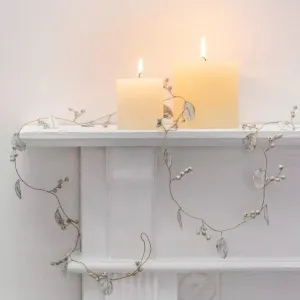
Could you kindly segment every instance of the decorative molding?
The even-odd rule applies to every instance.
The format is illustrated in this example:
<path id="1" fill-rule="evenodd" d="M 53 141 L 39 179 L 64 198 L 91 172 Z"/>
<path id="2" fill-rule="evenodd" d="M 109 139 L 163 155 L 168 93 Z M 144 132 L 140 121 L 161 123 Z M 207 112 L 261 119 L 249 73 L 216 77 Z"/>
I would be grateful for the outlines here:
<path id="1" fill-rule="evenodd" d="M 218 274 L 214 273 L 192 273 L 188 274 L 178 274 L 178 300 L 217 300 L 218 282 Z"/>

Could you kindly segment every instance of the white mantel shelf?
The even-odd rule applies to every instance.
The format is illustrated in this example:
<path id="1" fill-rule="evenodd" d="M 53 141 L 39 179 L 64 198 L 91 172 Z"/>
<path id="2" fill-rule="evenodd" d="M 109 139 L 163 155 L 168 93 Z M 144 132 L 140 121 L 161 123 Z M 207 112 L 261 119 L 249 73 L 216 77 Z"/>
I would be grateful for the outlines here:
<path id="1" fill-rule="evenodd" d="M 218 271 L 222 272 L 239 271 L 300 271 L 300 258 L 292 258 L 288 260 L 284 258 L 276 258 L 272 259 L 268 258 L 255 259 L 251 258 L 245 258 L 240 260 L 229 260 L 231 259 L 219 260 L 210 259 L 204 260 L 173 260 L 164 261 L 162 260 L 150 260 L 143 266 L 144 272 L 197 272 Z M 126 272 L 133 271 L 135 267 L 135 261 L 124 261 L 118 260 L 104 261 L 88 258 L 85 259 L 80 256 L 80 260 L 91 270 L 95 272 Z M 82 265 L 75 262 L 71 262 L 68 267 L 68 271 L 74 273 L 83 273 L 87 271 Z"/>
<path id="2" fill-rule="evenodd" d="M 116 126 L 110 126 L 106 129 L 101 126 L 90 127 L 70 126 L 60 126 L 59 129 L 44 129 L 39 126 L 26 126 L 21 133 L 21 138 L 25 141 L 28 146 L 35 147 L 89 147 L 98 146 L 102 147 L 119 146 L 138 146 L 155 147 L 163 145 L 164 132 L 159 130 L 147 131 L 117 130 Z M 238 129 L 217 129 L 213 130 L 180 130 L 169 132 L 167 146 L 236 146 L 241 145 L 243 139 L 249 131 Z M 283 138 L 276 143 L 279 145 L 300 145 L 300 131 L 287 130 L 283 132 Z M 273 128 L 269 128 L 259 132 L 259 137 L 264 139 L 281 131 L 277 128 Z"/>

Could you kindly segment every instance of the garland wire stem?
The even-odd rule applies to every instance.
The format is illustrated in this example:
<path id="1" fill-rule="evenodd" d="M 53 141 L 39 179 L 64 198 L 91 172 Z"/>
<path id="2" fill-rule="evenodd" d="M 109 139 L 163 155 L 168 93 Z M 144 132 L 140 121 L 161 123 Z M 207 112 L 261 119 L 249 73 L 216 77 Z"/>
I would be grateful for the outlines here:
<path id="1" fill-rule="evenodd" d="M 89 275 L 99 282 L 100 288 L 104 295 L 108 295 L 112 293 L 113 289 L 113 285 L 112 282 L 136 275 L 143 271 L 142 267 L 150 258 L 152 251 L 152 247 L 151 242 L 147 234 L 143 232 L 139 235 L 143 245 L 143 251 L 140 260 L 135 263 L 136 266 L 134 270 L 125 274 L 125 275 L 114 277 L 109 276 L 109 274 L 104 272 L 99 275 L 90 270 L 84 263 L 73 258 L 73 255 L 77 250 L 80 245 L 81 235 L 79 227 L 79 222 L 70 218 L 63 206 L 58 195 L 57 196 L 58 189 L 62 188 L 62 183 L 69 181 L 68 177 L 59 180 L 57 185 L 54 189 L 48 190 L 44 188 L 38 188 L 28 183 L 20 174 L 17 164 L 18 151 L 25 151 L 26 147 L 25 143 L 20 138 L 20 134 L 24 127 L 33 123 L 37 123 L 45 128 L 50 128 L 49 124 L 45 121 L 50 119 L 46 117 L 42 117 L 35 120 L 25 123 L 13 137 L 13 148 L 11 156 L 11 160 L 14 164 L 15 169 L 18 179 L 15 187 L 17 196 L 21 198 L 20 182 L 30 189 L 46 193 L 54 197 L 57 202 L 58 206 L 54 216 L 56 221 L 63 231 L 70 224 L 76 231 L 76 238 L 74 247 L 70 250 L 64 258 L 56 262 L 51 263 L 54 267 L 59 265 L 63 267 L 63 272 L 65 272 L 69 263 L 74 262 L 82 265 L 88 273 Z M 96 125 L 100 120 L 107 119 L 101 126 L 106 127 L 111 121 L 111 119 L 117 112 L 110 114 L 85 122 L 79 122 L 78 120 L 85 111 L 83 110 L 80 112 L 69 109 L 70 111 L 74 112 L 74 118 L 70 119 L 58 117 L 51 117 L 54 119 L 81 126 L 88 127 Z M 66 219 L 66 221 L 61 217 L 60 210 Z M 147 256 L 146 257 L 147 243 L 149 248 Z"/>
<path id="2" fill-rule="evenodd" d="M 166 98 L 164 101 L 179 99 L 183 100 L 184 103 L 182 112 L 179 115 L 173 122 L 173 124 L 168 128 L 166 128 L 161 121 L 159 124 L 165 132 L 162 147 L 165 157 L 164 161 L 169 174 L 168 179 L 168 188 L 171 200 L 175 203 L 178 209 L 177 219 L 181 228 L 182 228 L 182 222 L 181 213 L 191 218 L 202 222 L 201 230 L 203 235 L 207 236 L 207 240 L 210 240 L 206 234 L 207 226 L 211 231 L 221 234 L 221 239 L 217 244 L 217 250 L 219 245 L 218 244 L 223 238 L 223 233 L 234 230 L 254 219 L 256 216 L 261 214 L 263 210 L 267 210 L 267 205 L 265 204 L 266 198 L 266 187 L 272 182 L 268 180 L 267 174 L 268 170 L 268 151 L 275 146 L 274 141 L 283 135 L 277 135 L 273 138 L 269 138 L 269 146 L 263 151 L 264 157 L 264 175 L 263 177 L 264 181 L 262 189 L 262 201 L 258 210 L 250 212 L 249 214 L 245 212 L 244 219 L 233 226 L 226 228 L 215 228 L 202 217 L 197 216 L 190 213 L 185 210 L 182 205 L 175 197 L 173 191 L 173 186 L 174 182 L 179 180 L 187 173 L 193 169 L 191 168 L 186 170 L 179 175 L 173 178 L 172 173 L 172 160 L 171 155 L 167 147 L 167 136 L 172 129 L 177 129 L 179 121 L 186 115 L 187 103 L 191 104 L 184 98 L 180 96 L 175 96 L 172 92 L 172 88 L 168 84 L 168 80 L 166 80 L 164 86 L 165 89 L 169 91 L 170 97 Z M 243 129 L 249 128 L 250 129 L 256 129 L 244 138 L 244 144 L 247 143 L 247 138 L 250 140 L 250 145 L 245 145 L 246 150 L 250 152 L 254 150 L 256 146 L 256 139 L 259 132 L 261 130 L 268 125 L 277 125 L 282 122 L 279 121 L 263 123 L 259 128 L 255 125 L 247 125 L 243 126 Z M 285 122 L 289 128 L 296 129 L 296 128 L 293 122 L 297 108 L 295 105 L 291 113 L 291 117 L 290 122 Z M 279 177 L 283 167 L 281 168 L 275 178 L 279 180 L 285 178 L 285 176 Z M 226 252 L 221 254 L 224 259 L 227 255 L 227 243 L 226 245 Z M 266 222 L 268 225 L 269 220 L 265 217 Z M 246 149 L 251 146 L 253 146 L 253 149 Z M 252 142 L 255 145 L 251 145 Z M 274 176 L 272 180 L 274 182 Z"/>
<path id="3" fill-rule="evenodd" d="M 177 219 L 182 229 L 182 224 L 181 213 L 202 223 L 201 230 L 198 230 L 197 234 L 202 233 L 208 241 L 211 237 L 207 235 L 207 228 L 214 232 L 219 233 L 221 237 L 216 246 L 219 254 L 221 253 L 221 257 L 226 258 L 228 249 L 227 244 L 223 237 L 223 233 L 234 230 L 253 219 L 265 210 L 265 219 L 268 225 L 269 220 L 266 216 L 267 205 L 265 204 L 266 200 L 266 187 L 273 181 L 279 181 L 285 178 L 281 173 L 283 166 L 279 165 L 279 171 L 276 177 L 272 177 L 268 178 L 268 152 L 275 146 L 274 141 L 280 138 L 281 134 L 269 139 L 269 146 L 263 151 L 265 163 L 262 191 L 262 201 L 259 210 L 244 214 L 244 219 L 233 226 L 222 229 L 214 227 L 203 218 L 189 213 L 175 197 L 173 190 L 173 184 L 186 174 L 193 170 L 191 167 L 180 173 L 181 175 L 173 178 L 172 173 L 172 158 L 167 146 L 167 138 L 170 131 L 178 129 L 178 122 L 194 119 L 195 109 L 193 104 L 182 97 L 173 94 L 172 88 L 165 79 L 164 88 L 170 93 L 170 97 L 164 99 L 164 102 L 170 100 L 183 100 L 183 109 L 178 116 L 174 120 L 173 116 L 167 116 L 164 114 L 163 118 L 158 120 L 157 127 L 161 127 L 164 131 L 162 147 L 164 154 L 164 161 L 169 173 L 168 180 L 168 188 L 171 200 L 175 203 L 178 208 Z M 25 143 L 20 138 L 20 134 L 24 127 L 32 123 L 37 123 L 45 128 L 51 127 L 47 122 L 49 118 L 44 117 L 25 123 L 13 137 L 13 150 L 11 156 L 11 161 L 14 162 L 16 173 L 18 177 L 15 187 L 17 196 L 21 198 L 20 182 L 32 190 L 44 192 L 51 195 L 56 199 L 58 206 L 54 216 L 57 223 L 64 230 L 69 225 L 75 228 L 77 233 L 75 245 L 62 260 L 50 264 L 54 265 L 61 265 L 66 270 L 68 265 L 71 261 L 82 265 L 90 276 L 99 282 L 103 294 L 108 295 L 112 293 L 113 289 L 113 282 L 136 275 L 142 271 L 145 264 L 150 258 L 152 251 L 152 246 L 149 238 L 147 234 L 142 232 L 140 238 L 143 244 L 143 251 L 140 260 L 135 262 L 136 268 L 132 271 L 120 276 L 113 277 L 106 273 L 97 274 L 90 270 L 83 262 L 73 259 L 72 255 L 80 246 L 81 235 L 78 223 L 79 222 L 70 218 L 63 207 L 59 197 L 56 193 L 61 188 L 63 183 L 69 181 L 68 177 L 59 180 L 57 186 L 53 189 L 49 190 L 42 188 L 34 187 L 23 179 L 19 172 L 16 159 L 18 155 L 17 151 L 25 151 L 26 147 Z M 54 119 L 73 124 L 85 127 L 91 127 L 95 125 L 100 121 L 105 120 L 101 125 L 105 127 L 111 123 L 111 119 L 117 112 L 105 115 L 99 118 L 84 122 L 80 122 L 79 119 L 85 112 L 86 110 L 76 111 L 69 107 L 69 111 L 74 113 L 73 119 L 57 117 L 52 117 L 52 124 Z M 251 129 L 250 133 L 243 140 L 245 148 L 250 152 L 254 150 L 256 146 L 257 135 L 265 126 L 273 124 L 279 125 L 280 121 L 263 123 L 260 127 L 249 124 L 243 126 L 243 129 Z M 285 122 L 286 125 L 294 130 L 297 128 L 293 123 L 296 113 L 297 106 L 294 106 L 291 115 L 290 121 Z M 173 121 L 172 126 L 167 127 L 162 123 L 162 119 L 167 118 L 173 117 Z M 61 216 L 60 211 L 61 211 L 66 220 Z M 149 248 L 146 256 L 147 247 L 147 243 Z"/>

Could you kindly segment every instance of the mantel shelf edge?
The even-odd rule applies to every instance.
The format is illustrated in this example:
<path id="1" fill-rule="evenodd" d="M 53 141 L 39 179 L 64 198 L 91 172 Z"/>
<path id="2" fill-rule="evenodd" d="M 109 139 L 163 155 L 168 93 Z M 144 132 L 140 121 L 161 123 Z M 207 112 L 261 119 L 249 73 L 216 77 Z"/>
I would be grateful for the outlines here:
<path id="1" fill-rule="evenodd" d="M 110 126 L 106 129 L 101 126 L 90 127 L 70 126 L 61 126 L 57 129 L 44 129 L 38 126 L 26 126 L 21 133 L 21 138 L 29 147 L 92 147 L 96 146 L 103 147 L 118 147 L 127 146 L 132 147 L 136 146 L 153 147 L 157 147 L 161 146 L 164 138 L 164 132 L 160 130 L 146 131 L 117 130 L 116 126 Z M 238 146 L 242 144 L 242 140 L 250 131 L 240 129 L 188 130 L 180 130 L 168 132 L 168 146 Z M 276 143 L 279 145 L 300 145 L 300 130 L 291 130 L 281 131 L 278 127 L 268 128 L 259 132 L 259 138 L 265 139 L 279 132 L 283 132 L 283 138 Z"/>

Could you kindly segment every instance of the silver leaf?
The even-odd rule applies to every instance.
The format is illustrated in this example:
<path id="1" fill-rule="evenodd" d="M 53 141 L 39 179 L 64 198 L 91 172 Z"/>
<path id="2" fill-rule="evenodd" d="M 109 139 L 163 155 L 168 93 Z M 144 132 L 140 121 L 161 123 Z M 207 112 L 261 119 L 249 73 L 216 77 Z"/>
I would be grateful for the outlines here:
<path id="1" fill-rule="evenodd" d="M 266 173 L 266 170 L 260 168 L 260 169 L 255 170 L 254 174 L 253 175 L 253 182 L 255 187 L 259 189 L 263 188 L 267 182 L 268 181 L 268 177 Z"/>
<path id="2" fill-rule="evenodd" d="M 173 113 L 171 108 L 167 105 L 164 104 L 163 106 L 164 110 L 164 118 L 171 119 L 173 117 Z"/>
<path id="3" fill-rule="evenodd" d="M 93 127 L 94 125 L 94 123 L 92 122 L 87 122 L 89 123 L 85 123 L 80 126 L 84 127 Z"/>
<path id="4" fill-rule="evenodd" d="M 12 162 L 16 162 L 16 158 L 18 155 L 16 152 L 15 154 L 15 150 L 10 156 L 10 161 Z"/>
<path id="5" fill-rule="evenodd" d="M 58 208 L 55 213 L 55 219 L 56 223 L 60 226 L 63 231 L 66 227 L 65 223 Z"/>
<path id="6" fill-rule="evenodd" d="M 267 225 L 269 225 L 270 224 L 269 219 L 268 209 L 267 204 L 264 208 L 264 218 Z"/>
<path id="7" fill-rule="evenodd" d="M 190 120 L 190 121 L 194 119 L 195 115 L 195 109 L 194 105 L 190 102 L 186 101 L 184 104 L 184 113 L 183 113 L 186 118 L 186 119 Z"/>
<path id="8" fill-rule="evenodd" d="M 105 276 L 101 278 L 99 282 L 100 286 L 100 288 L 102 292 L 104 295 L 108 295 L 112 294 L 113 290 L 113 285 L 112 281 L 107 277 L 109 276 Z"/>
<path id="9" fill-rule="evenodd" d="M 20 200 L 21 198 L 22 200 L 22 196 L 20 184 L 20 180 L 17 180 L 15 184 L 15 190 L 16 194 Z"/>
<path id="10" fill-rule="evenodd" d="M 182 218 L 181 214 L 181 210 L 179 207 L 177 214 L 177 220 L 181 229 L 183 229 Z"/>
<path id="11" fill-rule="evenodd" d="M 68 264 L 68 260 L 64 262 L 60 265 L 61 273 L 62 276 L 65 280 L 67 276 L 67 274 Z"/>
<path id="12" fill-rule="evenodd" d="M 251 133 L 247 135 L 243 140 L 243 144 L 245 148 L 248 152 L 250 152 L 254 151 L 254 148 L 255 150 L 257 144 L 257 140 L 256 133 Z"/>
<path id="13" fill-rule="evenodd" d="M 227 256 L 228 252 L 228 248 L 227 243 L 224 238 L 222 238 L 217 242 L 216 247 L 218 254 L 220 257 L 225 259 Z"/>
<path id="14" fill-rule="evenodd" d="M 283 130 L 288 130 L 293 128 L 292 123 L 288 121 L 280 121 L 279 123 L 279 127 Z"/>
<path id="15" fill-rule="evenodd" d="M 171 169 L 172 163 L 172 158 L 171 153 L 167 150 L 165 150 L 164 153 L 164 158 L 165 162 L 169 169 L 170 167 Z"/>
<path id="16" fill-rule="evenodd" d="M 272 138 L 275 140 L 277 140 L 283 137 L 283 134 L 281 133 L 277 134 Z"/>
<path id="17" fill-rule="evenodd" d="M 15 133 L 12 138 L 12 141 L 11 141 L 13 148 L 14 148 L 19 151 L 25 151 L 26 149 L 26 145 L 20 138 L 20 137 L 19 133 Z"/>

